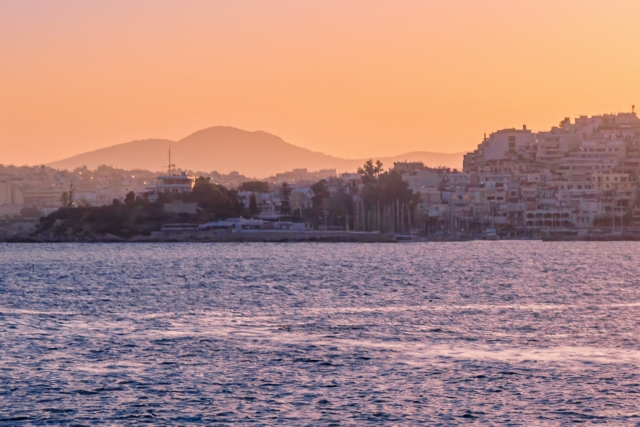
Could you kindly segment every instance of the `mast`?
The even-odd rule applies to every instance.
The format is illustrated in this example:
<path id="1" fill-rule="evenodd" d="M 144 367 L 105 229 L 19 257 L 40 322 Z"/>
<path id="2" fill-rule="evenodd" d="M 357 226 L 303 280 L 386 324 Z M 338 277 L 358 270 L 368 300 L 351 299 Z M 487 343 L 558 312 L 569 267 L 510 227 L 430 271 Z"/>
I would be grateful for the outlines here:
<path id="1" fill-rule="evenodd" d="M 175 164 L 172 164 L 171 161 L 171 147 L 169 144 L 168 155 L 168 175 L 171 175 L 172 168 L 175 167 Z"/>

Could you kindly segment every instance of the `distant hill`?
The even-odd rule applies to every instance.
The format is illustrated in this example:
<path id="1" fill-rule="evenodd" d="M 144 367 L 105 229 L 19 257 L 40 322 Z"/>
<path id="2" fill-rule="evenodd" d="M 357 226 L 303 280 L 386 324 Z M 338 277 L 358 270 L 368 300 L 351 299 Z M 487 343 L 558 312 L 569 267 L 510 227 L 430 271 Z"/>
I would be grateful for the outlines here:
<path id="1" fill-rule="evenodd" d="M 217 126 L 196 132 L 176 142 L 163 139 L 138 140 L 81 154 L 48 164 L 53 168 L 73 170 L 77 167 L 86 166 L 92 170 L 101 165 L 106 165 L 126 169 L 144 169 L 152 171 L 164 170 L 168 162 L 167 155 L 169 145 L 171 145 L 172 161 L 178 168 L 196 171 L 228 173 L 236 170 L 244 175 L 262 178 L 297 168 L 305 168 L 312 170 L 335 168 L 339 172 L 354 171 L 367 159 L 342 159 L 289 144 L 278 137 L 262 131 L 250 132 L 230 127 Z M 386 167 L 391 166 L 394 161 L 422 161 L 429 166 L 446 166 L 461 169 L 463 153 L 450 154 L 423 152 L 413 152 L 393 157 L 380 158 Z"/>

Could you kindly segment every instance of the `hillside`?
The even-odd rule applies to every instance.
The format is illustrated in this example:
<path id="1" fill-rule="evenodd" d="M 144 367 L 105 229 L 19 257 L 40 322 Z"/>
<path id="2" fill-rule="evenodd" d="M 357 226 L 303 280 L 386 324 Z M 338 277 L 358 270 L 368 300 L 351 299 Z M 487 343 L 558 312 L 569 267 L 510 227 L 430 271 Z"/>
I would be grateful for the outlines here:
<path id="1" fill-rule="evenodd" d="M 54 168 L 72 170 L 80 166 L 86 166 L 92 170 L 101 165 L 107 165 L 127 170 L 140 169 L 144 169 L 154 171 L 165 169 L 168 162 L 167 155 L 167 150 L 169 145 L 175 145 L 175 142 L 163 139 L 148 139 L 133 141 L 104 148 L 70 157 L 62 160 L 47 164 Z"/>
<path id="2" fill-rule="evenodd" d="M 176 142 L 162 139 L 153 139 L 133 141 L 81 154 L 48 164 L 52 167 L 71 170 L 80 166 L 86 166 L 92 169 L 103 164 L 125 169 L 145 169 L 153 171 L 164 170 L 168 162 L 167 155 L 169 145 L 171 145 L 172 161 L 179 168 L 197 171 L 217 171 L 223 173 L 234 171 L 247 175 L 261 178 L 297 168 L 305 168 L 312 170 L 335 168 L 339 172 L 354 171 L 367 159 L 342 159 L 289 144 L 278 137 L 262 131 L 250 132 L 230 127 L 219 126 L 198 131 Z M 449 154 L 422 152 L 413 152 L 393 157 L 380 159 L 387 167 L 399 160 L 423 161 L 430 166 L 445 166 L 462 168 L 462 153 Z"/>

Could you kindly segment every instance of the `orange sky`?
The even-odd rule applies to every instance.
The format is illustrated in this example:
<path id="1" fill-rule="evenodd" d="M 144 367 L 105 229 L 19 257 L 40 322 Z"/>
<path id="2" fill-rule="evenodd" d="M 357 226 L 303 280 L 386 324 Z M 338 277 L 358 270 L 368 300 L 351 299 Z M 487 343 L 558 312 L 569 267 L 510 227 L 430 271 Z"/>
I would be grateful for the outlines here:
<path id="1" fill-rule="evenodd" d="M 486 132 L 526 124 L 533 129 L 546 129 L 568 116 L 630 110 L 631 104 L 640 102 L 640 0 L 524 0 L 320 1 L 108 0 L 100 1 L 0 0 L 0 164 L 37 164 L 110 145 L 148 137 L 177 139 L 208 126 L 225 125 L 273 133 L 296 145 L 343 157 L 383 156 L 418 150 L 452 152 L 472 150 Z"/>

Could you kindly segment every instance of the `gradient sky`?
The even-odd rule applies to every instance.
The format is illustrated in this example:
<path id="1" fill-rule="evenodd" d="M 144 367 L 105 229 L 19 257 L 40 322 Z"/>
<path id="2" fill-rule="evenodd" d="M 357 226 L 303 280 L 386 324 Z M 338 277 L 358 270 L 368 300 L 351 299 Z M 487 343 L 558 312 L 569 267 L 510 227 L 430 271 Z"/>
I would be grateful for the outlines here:
<path id="1" fill-rule="evenodd" d="M 296 145 L 343 157 L 394 155 L 417 150 L 456 152 L 473 149 L 484 133 L 525 124 L 535 130 L 550 128 L 566 116 L 628 111 L 633 103 L 640 104 L 640 0 L 508 0 L 368 1 L 122 0 L 0 0 L 0 164 L 36 164 L 123 142 L 151 137 L 177 139 L 208 126 L 225 125 L 273 133 Z"/>

